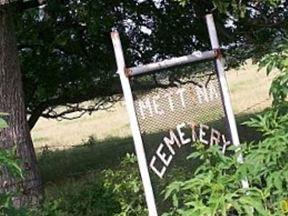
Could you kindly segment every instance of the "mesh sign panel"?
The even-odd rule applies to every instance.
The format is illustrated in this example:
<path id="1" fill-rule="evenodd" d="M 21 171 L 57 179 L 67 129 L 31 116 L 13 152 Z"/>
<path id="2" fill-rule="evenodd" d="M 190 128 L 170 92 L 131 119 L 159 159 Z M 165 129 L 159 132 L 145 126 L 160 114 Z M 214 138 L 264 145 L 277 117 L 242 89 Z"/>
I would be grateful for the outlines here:
<path id="1" fill-rule="evenodd" d="M 208 51 L 193 53 L 189 55 L 172 58 L 157 62 L 130 68 L 126 67 L 122 48 L 118 32 L 114 30 L 111 34 L 117 65 L 117 71 L 119 75 L 125 99 L 135 147 L 149 214 L 155 216 L 169 208 L 160 195 L 165 186 L 174 180 L 193 177 L 193 172 L 199 161 L 187 161 L 185 157 L 195 150 L 195 146 L 204 145 L 204 149 L 214 145 L 219 145 L 223 153 L 230 143 L 227 134 L 231 136 L 234 146 L 239 148 L 240 144 L 236 123 L 232 108 L 222 62 L 222 57 L 212 13 L 205 16 L 212 50 Z M 201 73 L 197 73 L 189 67 L 181 67 L 182 73 L 178 67 L 189 64 L 206 60 L 214 60 L 214 66 L 217 71 L 217 79 L 214 71 L 206 70 Z M 250 183 L 244 178 L 241 182 L 243 188 L 248 188 Z M 163 74 L 156 71 L 175 67 L 176 71 L 167 71 Z M 238 163 L 244 161 L 240 153 L 237 158 Z M 144 75 L 140 79 L 137 75 Z M 151 72 L 154 75 L 146 75 Z M 152 88 L 153 83 L 157 85 Z M 146 88 L 135 88 L 140 86 Z M 227 128 L 224 126 L 227 121 Z"/>
<path id="2" fill-rule="evenodd" d="M 177 87 L 170 87 L 166 89 L 158 88 L 144 93 L 135 97 L 135 106 L 141 131 L 143 133 L 151 133 L 160 131 L 175 127 L 180 122 L 194 121 L 198 123 L 221 119 L 224 116 L 218 82 L 215 75 L 210 74 L 200 79 L 198 77 L 194 78 L 193 83 L 182 84 Z"/>
<path id="3" fill-rule="evenodd" d="M 146 156 L 155 196 L 159 210 L 159 212 L 163 212 L 167 207 L 160 194 L 167 184 L 181 176 L 181 178 L 186 175 L 189 178 L 193 177 L 193 171 L 197 166 L 197 161 L 187 161 L 187 156 L 192 153 L 196 143 L 209 146 L 216 144 L 222 146 L 223 152 L 230 143 L 227 135 L 229 134 L 225 126 L 226 119 L 221 97 L 220 88 L 217 77 L 215 72 L 210 70 L 203 72 L 193 73 L 193 69 L 186 67 L 180 70 L 160 72 L 161 75 L 157 82 L 160 87 L 147 89 L 140 91 L 133 91 L 134 104 L 144 146 L 146 152 Z M 138 85 L 135 83 L 147 83 L 149 80 L 149 75 L 134 78 L 134 86 Z M 190 72 L 190 76 L 178 77 L 174 74 L 182 74 L 181 71 Z M 155 77 L 149 82 L 155 82 Z M 171 81 L 171 74 L 173 74 L 173 81 Z M 180 171 L 182 175 L 178 175 Z"/>

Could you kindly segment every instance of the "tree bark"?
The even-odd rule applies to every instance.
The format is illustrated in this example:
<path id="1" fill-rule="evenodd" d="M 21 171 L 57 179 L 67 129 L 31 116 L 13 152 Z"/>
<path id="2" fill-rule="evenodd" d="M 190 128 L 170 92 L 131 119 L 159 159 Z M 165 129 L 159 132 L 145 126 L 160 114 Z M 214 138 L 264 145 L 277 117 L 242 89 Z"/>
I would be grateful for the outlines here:
<path id="1" fill-rule="evenodd" d="M 23 88 L 20 67 L 17 50 L 12 18 L 13 14 L 8 6 L 0 7 L 0 112 L 5 112 L 9 114 L 6 118 L 9 126 L 8 128 L 0 131 L 0 148 L 5 149 L 10 149 L 16 146 L 17 155 L 21 161 L 22 167 L 24 171 L 24 179 L 20 180 L 13 177 L 4 169 L 2 174 L 0 174 L 0 192 L 15 190 L 20 191 L 19 196 L 15 197 L 14 202 L 14 206 L 34 206 L 39 204 L 42 198 L 42 189 L 40 177 L 36 165 L 36 158 L 30 133 L 26 118 Z"/>

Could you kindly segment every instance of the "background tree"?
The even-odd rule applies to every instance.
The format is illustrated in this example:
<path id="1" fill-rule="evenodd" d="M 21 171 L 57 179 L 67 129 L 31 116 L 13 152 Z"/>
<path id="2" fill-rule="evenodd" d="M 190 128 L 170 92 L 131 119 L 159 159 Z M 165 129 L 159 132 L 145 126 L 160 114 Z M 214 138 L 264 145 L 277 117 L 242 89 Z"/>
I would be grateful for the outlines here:
<path id="1" fill-rule="evenodd" d="M 116 28 L 120 31 L 125 53 L 127 64 L 132 65 L 154 61 L 169 57 L 187 54 L 197 50 L 205 50 L 210 48 L 208 36 L 204 19 L 205 14 L 213 11 L 216 21 L 222 45 L 225 50 L 226 58 L 229 67 L 235 67 L 249 58 L 257 60 L 269 51 L 275 41 L 287 35 L 287 1 L 241 1 L 241 4 L 234 1 L 185 1 L 184 7 L 175 1 L 109 1 L 70 1 L 50 0 L 46 6 L 39 9 L 35 9 L 25 12 L 17 24 L 18 47 L 21 52 L 22 68 L 24 76 L 24 86 L 26 97 L 26 106 L 29 117 L 29 125 L 31 130 L 40 116 L 48 118 L 69 118 L 69 114 L 78 111 L 79 116 L 97 110 L 107 108 L 120 98 L 114 95 L 121 92 L 118 79 L 115 75 L 114 57 L 109 33 Z M 94 102 L 84 106 L 80 103 L 89 100 L 94 100 Z M 65 106 L 65 109 L 55 109 L 60 105 Z"/>
<path id="2" fill-rule="evenodd" d="M 1 167 L 0 184 L 0 193 L 4 193 L 7 191 L 19 191 L 19 196 L 14 199 L 15 206 L 33 205 L 38 204 L 42 197 L 41 182 L 36 166 L 36 158 L 26 118 L 24 99 L 20 67 L 12 18 L 14 13 L 13 10 L 15 4 L 4 1 L 0 1 L 0 84 L 0 112 L 10 113 L 5 118 L 10 126 L 0 131 L 0 148 L 8 150 L 12 148 L 16 148 L 17 154 L 21 162 L 21 166 L 25 172 L 23 181 L 14 177 L 8 172 L 7 167 Z"/>
<path id="3" fill-rule="evenodd" d="M 7 4 L 6 0 L 1 0 L 0 22 L 0 83 L 0 110 L 11 114 L 7 118 L 10 128 L 2 131 L 0 135 L 2 148 L 10 147 L 16 145 L 26 171 L 26 181 L 21 185 L 23 194 L 22 202 L 33 199 L 36 203 L 41 196 L 40 181 L 37 173 L 35 155 L 26 121 L 25 106 L 30 129 L 34 126 L 40 116 L 48 118 L 70 118 L 69 113 L 78 112 L 80 117 L 84 113 L 106 108 L 119 99 L 120 88 L 118 79 L 115 75 L 114 57 L 109 33 L 116 27 L 120 32 L 125 50 L 125 54 L 128 65 L 140 64 L 163 59 L 169 57 L 187 54 L 197 50 L 205 50 L 210 48 L 207 31 L 204 22 L 204 15 L 213 11 L 222 45 L 225 50 L 228 66 L 236 66 L 247 59 L 252 57 L 256 60 L 267 54 L 277 41 L 287 37 L 287 2 L 270 0 L 264 1 L 195 1 L 186 1 L 184 7 L 175 1 L 154 1 L 150 0 L 142 1 L 118 1 L 106 0 L 101 1 L 49 0 L 45 6 L 23 11 L 35 1 L 25 3 L 21 2 Z M 23 75 L 25 98 L 22 89 L 22 83 L 13 28 L 12 17 L 15 18 L 17 42 Z M 0 185 L 14 185 L 15 181 L 5 174 L 0 181 Z M 94 104 L 84 105 L 80 103 L 89 100 L 94 100 Z M 61 104 L 66 109 L 57 109 Z"/>

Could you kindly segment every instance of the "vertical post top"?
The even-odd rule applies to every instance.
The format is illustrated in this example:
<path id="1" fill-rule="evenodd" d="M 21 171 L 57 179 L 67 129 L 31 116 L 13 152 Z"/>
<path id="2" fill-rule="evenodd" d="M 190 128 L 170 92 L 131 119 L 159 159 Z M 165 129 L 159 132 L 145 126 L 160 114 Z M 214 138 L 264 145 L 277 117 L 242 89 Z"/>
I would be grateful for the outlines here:
<path id="1" fill-rule="evenodd" d="M 113 30 L 111 33 L 111 38 L 114 39 L 118 37 L 119 39 L 119 34 L 117 30 Z"/>
<path id="2" fill-rule="evenodd" d="M 213 20 L 213 14 L 206 14 L 205 17 L 207 19 L 211 19 L 212 18 Z"/>
<path id="3" fill-rule="evenodd" d="M 114 30 L 116 31 L 112 31 L 111 34 L 112 41 L 115 53 L 116 60 L 118 71 L 119 73 L 119 70 L 124 70 L 125 66 L 125 62 L 123 53 L 121 44 L 120 37 L 118 31 Z"/>
<path id="4" fill-rule="evenodd" d="M 213 49 L 218 49 L 220 48 L 218 40 L 217 33 L 214 21 L 214 19 L 212 14 L 209 14 L 205 16 L 208 29 L 211 45 Z"/>

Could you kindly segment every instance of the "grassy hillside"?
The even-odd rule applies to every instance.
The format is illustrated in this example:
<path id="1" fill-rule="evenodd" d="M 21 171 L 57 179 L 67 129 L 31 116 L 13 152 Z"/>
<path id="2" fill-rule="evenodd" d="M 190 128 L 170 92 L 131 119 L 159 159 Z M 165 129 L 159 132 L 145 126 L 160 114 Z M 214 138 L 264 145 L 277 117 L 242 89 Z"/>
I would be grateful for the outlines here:
<path id="1" fill-rule="evenodd" d="M 36 126 L 32 131 L 32 135 L 35 147 L 38 149 L 47 146 L 51 149 L 65 149 L 86 142 L 91 135 L 98 140 L 102 141 L 108 138 L 115 137 L 123 138 L 131 136 L 128 119 L 125 107 L 124 102 L 118 102 L 112 109 L 105 111 L 101 111 L 88 115 L 76 120 L 68 120 L 58 121 L 54 120 L 40 119 Z M 231 70 L 227 75 L 230 87 L 234 111 L 236 115 L 240 115 L 258 112 L 262 110 L 271 103 L 268 93 L 272 77 L 266 77 L 264 71 L 257 72 L 257 66 L 249 63 L 247 65 L 239 70 Z"/>

